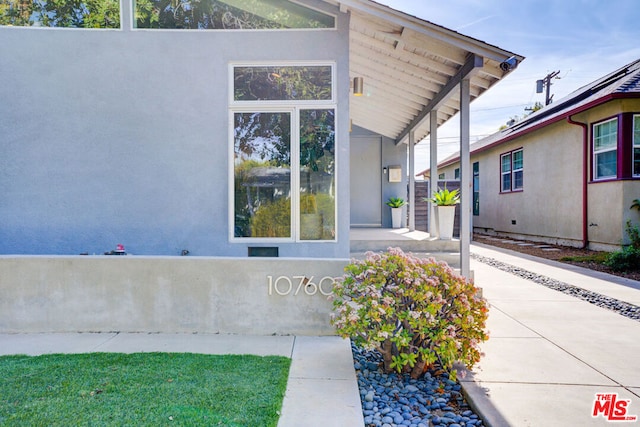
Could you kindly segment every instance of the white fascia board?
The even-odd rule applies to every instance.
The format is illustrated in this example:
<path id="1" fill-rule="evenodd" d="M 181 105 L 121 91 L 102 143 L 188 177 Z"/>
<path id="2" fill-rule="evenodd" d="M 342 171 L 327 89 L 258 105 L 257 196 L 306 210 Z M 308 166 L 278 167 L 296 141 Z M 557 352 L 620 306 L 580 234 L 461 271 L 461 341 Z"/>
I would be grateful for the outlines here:
<path id="1" fill-rule="evenodd" d="M 379 4 L 366 0 L 339 0 L 341 7 L 346 6 L 351 9 L 368 14 L 395 24 L 400 26 L 405 27 L 438 40 L 440 40 L 459 48 L 476 54 L 495 61 L 501 62 L 510 57 L 515 55 L 519 62 L 525 58 L 514 53 L 461 34 L 454 31 L 391 8 L 387 6 Z"/>

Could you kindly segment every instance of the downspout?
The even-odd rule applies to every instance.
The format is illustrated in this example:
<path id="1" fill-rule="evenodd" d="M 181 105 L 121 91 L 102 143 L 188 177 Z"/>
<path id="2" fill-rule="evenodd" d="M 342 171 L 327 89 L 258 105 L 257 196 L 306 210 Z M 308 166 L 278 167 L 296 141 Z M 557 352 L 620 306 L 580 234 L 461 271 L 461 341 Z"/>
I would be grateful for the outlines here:
<path id="1" fill-rule="evenodd" d="M 585 123 L 574 121 L 571 116 L 567 116 L 567 122 L 571 124 L 581 126 L 583 129 L 583 184 L 582 189 L 583 193 L 582 220 L 582 249 L 587 249 L 589 241 L 588 236 L 588 167 L 589 163 L 588 146 L 588 125 Z"/>

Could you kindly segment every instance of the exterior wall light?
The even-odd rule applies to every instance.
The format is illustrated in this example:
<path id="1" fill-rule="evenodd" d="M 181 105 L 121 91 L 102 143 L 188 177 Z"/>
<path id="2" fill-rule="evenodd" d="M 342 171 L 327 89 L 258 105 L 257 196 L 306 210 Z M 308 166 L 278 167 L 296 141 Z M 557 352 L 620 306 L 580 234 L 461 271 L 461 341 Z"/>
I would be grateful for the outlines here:
<path id="1" fill-rule="evenodd" d="M 363 94 L 363 77 L 355 77 L 353 83 L 354 96 L 362 96 Z"/>

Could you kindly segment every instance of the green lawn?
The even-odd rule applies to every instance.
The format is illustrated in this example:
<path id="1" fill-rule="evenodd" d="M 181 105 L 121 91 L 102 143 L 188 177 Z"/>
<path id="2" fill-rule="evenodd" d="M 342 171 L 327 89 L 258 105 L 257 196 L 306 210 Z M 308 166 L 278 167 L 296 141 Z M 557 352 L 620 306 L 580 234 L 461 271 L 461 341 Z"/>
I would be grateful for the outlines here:
<path id="1" fill-rule="evenodd" d="M 174 426 L 276 426 L 284 395 L 291 361 L 287 358 L 274 356 L 264 357 L 241 355 L 210 355 L 175 353 L 142 353 L 130 354 L 108 353 L 75 354 L 74 355 L 12 356 L 0 356 L 0 426 L 138 426 L 143 425 Z"/>

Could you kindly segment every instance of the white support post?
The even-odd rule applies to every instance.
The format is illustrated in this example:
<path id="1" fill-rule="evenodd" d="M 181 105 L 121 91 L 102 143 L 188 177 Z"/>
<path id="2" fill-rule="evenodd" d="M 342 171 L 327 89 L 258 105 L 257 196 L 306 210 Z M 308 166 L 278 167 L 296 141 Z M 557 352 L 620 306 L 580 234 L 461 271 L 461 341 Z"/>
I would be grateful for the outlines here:
<path id="1" fill-rule="evenodd" d="M 438 167 L 437 132 L 438 124 L 437 119 L 438 113 L 438 109 L 433 109 L 430 113 L 430 190 L 429 197 L 433 199 L 435 191 L 437 191 L 438 173 Z M 435 206 L 431 203 L 429 203 L 429 233 L 431 237 L 438 237 L 438 234 L 435 222 Z"/>
<path id="2" fill-rule="evenodd" d="M 471 231 L 470 227 L 472 203 L 472 180 L 470 164 L 470 78 L 463 78 L 460 84 L 460 197 L 460 262 L 461 274 L 467 278 L 470 278 L 470 249 Z"/>
<path id="3" fill-rule="evenodd" d="M 408 142 L 409 148 L 409 172 L 408 170 L 409 178 L 409 223 L 408 225 L 409 231 L 415 231 L 415 132 L 412 130 L 409 134 L 409 138 Z"/>

